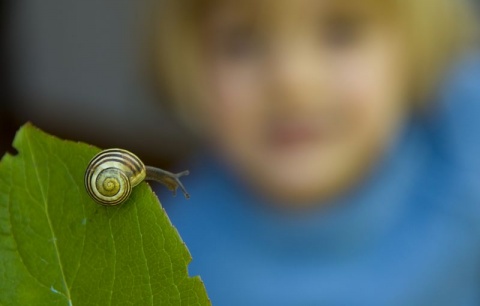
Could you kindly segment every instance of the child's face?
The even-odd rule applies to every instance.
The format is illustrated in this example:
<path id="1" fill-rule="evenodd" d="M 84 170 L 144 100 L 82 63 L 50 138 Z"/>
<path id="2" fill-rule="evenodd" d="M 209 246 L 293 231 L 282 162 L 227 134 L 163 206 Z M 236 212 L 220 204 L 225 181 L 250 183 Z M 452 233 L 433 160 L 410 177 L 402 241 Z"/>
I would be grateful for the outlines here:
<path id="1" fill-rule="evenodd" d="M 302 205 L 336 196 L 350 188 L 364 176 L 380 156 L 398 129 L 406 108 L 404 101 L 406 66 L 400 33 L 389 19 L 360 1 L 316 0 L 273 1 L 265 9 L 258 4 L 243 6 L 232 1 L 216 7 L 207 18 L 206 25 L 204 80 L 207 84 L 207 99 L 201 104 L 210 138 L 222 155 L 253 186 L 262 193 L 289 205 Z"/>

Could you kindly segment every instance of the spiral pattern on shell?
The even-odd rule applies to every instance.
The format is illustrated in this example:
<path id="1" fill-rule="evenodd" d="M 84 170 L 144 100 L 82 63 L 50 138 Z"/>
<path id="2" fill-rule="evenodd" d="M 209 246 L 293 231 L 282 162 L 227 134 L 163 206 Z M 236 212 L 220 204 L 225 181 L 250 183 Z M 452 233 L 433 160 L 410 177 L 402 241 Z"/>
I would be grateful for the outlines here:
<path id="1" fill-rule="evenodd" d="M 130 152 L 120 149 L 110 149 L 101 152 L 94 157 L 89 164 L 85 176 L 85 186 L 87 191 L 92 198 L 100 204 L 111 206 L 118 205 L 126 201 L 132 192 L 132 188 L 145 179 L 146 173 L 145 165 L 137 156 Z"/>

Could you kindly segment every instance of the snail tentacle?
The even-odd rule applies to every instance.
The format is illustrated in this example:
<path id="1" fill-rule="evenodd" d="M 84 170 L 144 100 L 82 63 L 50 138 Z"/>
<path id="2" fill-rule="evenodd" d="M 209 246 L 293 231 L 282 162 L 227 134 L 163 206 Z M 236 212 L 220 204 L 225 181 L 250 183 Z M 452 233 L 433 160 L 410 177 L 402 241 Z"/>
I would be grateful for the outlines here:
<path id="1" fill-rule="evenodd" d="M 179 187 L 184 194 L 185 198 L 190 198 L 190 196 L 186 189 L 179 179 L 183 176 L 189 175 L 189 171 L 184 171 L 176 174 L 157 168 L 149 166 L 146 166 L 146 176 L 145 180 L 151 180 L 156 181 L 166 186 L 173 193 L 174 197 Z"/>

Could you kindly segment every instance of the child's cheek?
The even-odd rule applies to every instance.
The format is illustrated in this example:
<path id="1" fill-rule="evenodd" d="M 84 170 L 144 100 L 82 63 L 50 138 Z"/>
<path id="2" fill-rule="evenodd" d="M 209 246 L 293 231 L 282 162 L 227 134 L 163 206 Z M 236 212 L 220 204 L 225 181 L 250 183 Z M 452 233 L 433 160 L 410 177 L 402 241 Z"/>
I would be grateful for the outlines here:
<path id="1" fill-rule="evenodd" d="M 207 111 L 209 124 L 213 135 L 213 139 L 222 150 L 226 150 L 233 154 L 245 151 L 247 146 L 253 146 L 248 143 L 254 141 L 257 134 L 256 131 L 261 124 L 258 119 L 261 112 L 263 97 L 257 72 L 255 68 L 246 66 L 240 67 L 236 65 L 225 63 L 219 63 L 213 67 L 209 74 L 210 94 Z"/>
<path id="2" fill-rule="evenodd" d="M 211 65 L 207 76 L 210 81 L 210 91 L 213 95 L 212 106 L 216 109 L 220 108 L 224 115 L 234 116 L 237 111 L 241 112 L 252 111 L 256 104 L 261 89 L 262 73 L 261 67 L 254 61 L 237 62 L 233 60 L 214 59 Z"/>
<path id="3" fill-rule="evenodd" d="M 354 127 L 361 133 L 362 128 L 376 129 L 388 124 L 387 120 L 394 120 L 400 111 L 399 101 L 403 98 L 402 93 L 403 88 L 401 74 L 398 68 L 398 64 L 400 60 L 394 49 L 387 45 L 383 47 L 379 46 L 368 52 L 362 53 L 344 60 L 338 64 L 336 71 L 336 91 L 339 103 L 343 103 L 344 109 L 348 109 L 350 113 L 350 119 L 358 126 Z"/>
<path id="4" fill-rule="evenodd" d="M 375 97 L 377 92 L 381 90 L 379 87 L 381 86 L 383 82 L 381 78 L 384 77 L 384 73 L 378 69 L 376 61 L 368 60 L 363 56 L 357 56 L 344 59 L 338 62 L 335 68 L 335 80 L 334 85 L 336 88 L 335 92 L 339 95 L 340 101 L 347 101 L 354 107 L 360 104 L 360 105 L 371 102 Z"/>

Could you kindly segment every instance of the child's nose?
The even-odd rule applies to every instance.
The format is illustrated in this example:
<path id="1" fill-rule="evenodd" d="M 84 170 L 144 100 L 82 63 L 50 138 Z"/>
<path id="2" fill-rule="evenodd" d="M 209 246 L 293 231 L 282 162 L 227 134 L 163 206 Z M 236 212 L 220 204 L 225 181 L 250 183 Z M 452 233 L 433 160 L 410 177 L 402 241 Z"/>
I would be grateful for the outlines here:
<path id="1" fill-rule="evenodd" d="M 270 86 L 270 94 L 274 103 L 281 103 L 285 106 L 287 105 L 294 109 L 298 110 L 303 107 L 309 108 L 319 103 L 322 95 L 325 91 L 326 79 L 326 72 L 322 68 L 319 57 L 312 50 L 299 46 L 291 46 L 283 49 L 273 56 L 268 68 L 269 72 Z"/>

